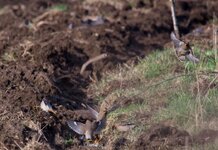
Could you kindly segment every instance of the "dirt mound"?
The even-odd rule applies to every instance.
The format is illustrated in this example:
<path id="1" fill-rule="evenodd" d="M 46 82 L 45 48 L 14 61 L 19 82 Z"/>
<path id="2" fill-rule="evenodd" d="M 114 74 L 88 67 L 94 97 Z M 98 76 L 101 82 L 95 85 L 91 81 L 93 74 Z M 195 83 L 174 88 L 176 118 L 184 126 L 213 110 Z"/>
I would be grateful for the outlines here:
<path id="1" fill-rule="evenodd" d="M 179 148 L 189 147 L 192 145 L 205 144 L 211 142 L 215 142 L 215 141 L 218 137 L 218 131 L 214 130 L 207 129 L 203 130 L 196 134 L 192 136 L 186 131 L 182 130 L 179 130 L 178 128 L 166 125 L 159 124 L 152 127 L 149 129 L 144 133 L 140 135 L 137 141 L 130 146 L 132 147 L 130 148 L 139 150 L 142 149 L 175 149 L 175 147 Z"/>
<path id="2" fill-rule="evenodd" d="M 112 68 L 118 64 L 131 62 L 138 57 L 143 57 L 153 50 L 158 49 L 163 49 L 163 44 L 169 41 L 169 34 L 172 29 L 172 25 L 169 6 L 166 1 L 162 1 L 158 6 L 140 1 L 134 6 L 128 6 L 128 3 L 123 3 L 125 7 L 117 7 L 111 4 L 100 2 L 85 4 L 81 1 L 63 1 L 61 2 L 49 0 L 35 0 L 30 2 L 26 1 L 13 2 L 9 1 L 0 2 L 4 6 L 0 11 L 0 53 L 1 57 L 0 62 L 0 97 L 0 109 L 1 119 L 0 140 L 3 145 L 9 149 L 15 149 L 19 147 L 25 147 L 29 142 L 35 138 L 40 142 L 44 143 L 48 143 L 50 148 L 64 149 L 81 145 L 80 141 L 76 140 L 69 144 L 65 141 L 76 136 L 65 124 L 68 119 L 84 120 L 73 111 L 82 108 L 81 103 L 95 103 L 86 96 L 86 88 L 90 82 L 90 75 L 94 81 L 98 81 L 102 72 Z M 181 29 L 182 33 L 186 33 L 200 24 L 203 24 L 212 17 L 211 11 L 216 12 L 215 6 L 218 4 L 213 1 L 207 3 L 203 1 L 197 4 L 184 2 L 178 3 L 178 16 L 181 21 L 188 20 L 188 24 L 181 24 Z M 47 97 L 58 113 L 54 115 L 40 111 L 39 105 L 43 97 Z M 81 66 L 89 59 L 103 53 L 108 53 L 109 57 L 88 66 L 83 75 L 80 75 Z M 99 20 L 95 19 L 96 15 Z"/>
<path id="3" fill-rule="evenodd" d="M 148 130 L 147 132 L 142 134 L 138 139 L 136 143 L 131 147 L 134 149 L 173 149 L 173 147 L 185 146 L 186 145 L 190 142 L 191 137 L 188 132 L 180 130 L 175 127 L 168 126 L 162 125 L 157 125 L 149 129 Z"/>

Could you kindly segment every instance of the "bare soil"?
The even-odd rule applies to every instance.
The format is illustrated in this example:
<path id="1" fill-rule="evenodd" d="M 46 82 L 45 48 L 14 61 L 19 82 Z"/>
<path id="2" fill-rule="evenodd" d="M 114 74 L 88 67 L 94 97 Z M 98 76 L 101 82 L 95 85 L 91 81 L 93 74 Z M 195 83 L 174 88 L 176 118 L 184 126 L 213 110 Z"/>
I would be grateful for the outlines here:
<path id="1" fill-rule="evenodd" d="M 112 69 L 117 65 L 124 63 L 137 62 L 137 57 L 144 57 L 152 51 L 157 49 L 162 50 L 165 43 L 170 42 L 169 35 L 172 30 L 172 24 L 169 3 L 165 0 L 162 1 L 156 5 L 152 3 L 138 0 L 132 5 L 127 1 L 122 1 L 122 7 L 117 7 L 114 5 L 97 1 L 93 3 L 86 4 L 82 1 L 70 0 L 65 0 L 61 2 L 52 0 L 12 1 L 0 1 L 0 57 L 0 97 L 0 136 L 0 147 L 10 149 L 19 149 L 19 147 L 25 147 L 33 138 L 37 138 L 39 142 L 47 144 L 47 148 L 58 149 L 99 149 L 83 146 L 77 135 L 68 128 L 66 121 L 72 119 L 83 121 L 87 118 L 75 112 L 82 108 L 81 103 L 95 104 L 93 100 L 87 97 L 86 89 L 90 82 L 94 80 L 97 82 L 100 78 L 102 72 Z M 200 25 L 203 25 L 212 19 L 212 12 L 218 13 L 217 7 L 218 1 L 213 1 L 207 2 L 203 0 L 196 2 L 177 2 L 177 11 L 180 29 L 182 34 L 186 34 Z M 133 144 L 134 149 L 143 149 L 146 147 L 152 147 L 162 144 L 163 133 L 172 139 L 169 143 L 171 147 L 184 144 L 184 140 L 189 134 L 185 131 L 180 132 L 173 128 L 174 132 L 169 128 L 163 128 L 163 132 L 158 130 L 158 134 L 151 133 L 140 139 L 137 143 Z M 55 115 L 44 112 L 39 108 L 42 97 L 47 97 L 51 102 L 58 113 Z M 80 75 L 81 66 L 90 58 L 100 55 L 103 53 L 108 53 L 109 57 L 105 59 L 88 66 L 83 75 Z M 64 3 L 67 7 L 67 11 L 52 11 L 53 7 Z M 92 20 L 93 16 L 100 16 L 103 22 L 97 22 Z M 78 137 L 69 144 L 66 140 L 72 137 Z M 42 128 L 43 135 L 39 136 L 38 132 L 38 128 Z M 152 138 L 159 139 L 158 142 L 152 142 L 155 140 L 147 138 Z M 53 85 L 48 80 L 52 81 Z M 144 143 L 144 146 L 139 143 Z"/>

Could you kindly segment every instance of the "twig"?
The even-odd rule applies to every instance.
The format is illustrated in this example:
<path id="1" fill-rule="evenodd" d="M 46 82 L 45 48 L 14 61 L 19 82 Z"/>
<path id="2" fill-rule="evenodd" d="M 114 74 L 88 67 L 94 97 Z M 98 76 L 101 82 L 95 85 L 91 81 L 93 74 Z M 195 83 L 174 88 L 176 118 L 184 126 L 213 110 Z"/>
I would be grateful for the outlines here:
<path id="1" fill-rule="evenodd" d="M 175 0 L 170 0 L 171 4 L 171 12 L 173 23 L 174 31 L 178 39 L 180 37 L 178 28 L 177 23 L 175 12 Z"/>
<path id="2" fill-rule="evenodd" d="M 46 124 L 43 128 L 38 130 L 39 137 L 37 138 L 37 142 L 39 142 L 40 138 L 43 136 L 46 140 L 47 141 L 48 141 L 43 132 L 44 128 L 48 126 L 48 124 Z"/>
<path id="3" fill-rule="evenodd" d="M 169 81 L 172 80 L 182 77 L 187 76 L 192 76 L 195 74 L 193 73 L 189 74 L 184 74 L 173 77 L 163 80 L 155 84 L 148 86 L 147 85 L 148 90 L 149 88 L 157 86 Z"/>
<path id="4" fill-rule="evenodd" d="M 33 18 L 33 23 L 36 23 L 44 19 L 50 15 L 52 16 L 57 14 L 60 12 L 56 10 L 50 10 L 40 15 L 34 19 Z"/>
<path id="5" fill-rule="evenodd" d="M 14 139 L 14 143 L 18 146 L 20 150 L 24 150 L 23 149 Z"/>
<path id="6" fill-rule="evenodd" d="M 0 118 L 1 117 L 7 114 L 9 112 L 6 110 L 4 110 L 4 112 L 0 114 Z"/>
<path id="7" fill-rule="evenodd" d="M 218 58 L 217 53 L 217 28 L 215 24 L 215 21 L 216 17 L 214 13 L 213 15 L 213 48 L 215 56 L 215 60 L 216 68 L 214 69 L 218 70 L 218 59 L 217 56 Z"/>
<path id="8" fill-rule="evenodd" d="M 184 74 L 172 77 L 161 81 L 155 84 L 148 86 L 146 86 L 148 89 L 152 87 L 154 87 L 162 84 L 171 80 L 172 80 L 182 77 L 187 76 L 191 76 L 196 75 L 196 73 L 192 73 L 188 74 Z M 207 73 L 202 72 L 200 73 L 197 74 L 198 75 L 203 75 Z M 210 73 L 214 74 L 214 72 L 208 72 L 208 74 L 212 74 Z"/>
<path id="9" fill-rule="evenodd" d="M 194 111 L 195 109 L 195 123 L 196 127 L 199 127 L 200 123 L 202 123 L 203 119 L 202 116 L 203 118 L 203 110 L 201 100 L 200 86 L 199 77 L 199 73 L 198 75 L 197 71 L 195 71 L 196 81 L 197 79 L 196 83 L 197 81 L 197 93 L 196 102 L 197 102 Z"/>
<path id="10" fill-rule="evenodd" d="M 105 58 L 108 57 L 108 54 L 104 53 L 100 55 L 90 59 L 82 65 L 82 67 L 80 71 L 81 76 L 82 75 L 86 68 L 89 64 L 100 60 Z"/>

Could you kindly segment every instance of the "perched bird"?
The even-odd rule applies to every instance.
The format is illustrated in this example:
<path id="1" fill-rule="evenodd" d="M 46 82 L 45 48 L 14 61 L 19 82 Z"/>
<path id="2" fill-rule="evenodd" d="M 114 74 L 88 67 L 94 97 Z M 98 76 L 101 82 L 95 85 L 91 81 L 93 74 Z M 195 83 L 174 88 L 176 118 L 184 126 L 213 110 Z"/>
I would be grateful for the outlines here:
<path id="1" fill-rule="evenodd" d="M 177 57 L 180 61 L 185 61 L 186 59 L 186 58 L 191 61 L 195 63 L 198 63 L 199 61 L 199 59 L 198 58 L 194 56 L 193 52 L 189 44 L 190 43 L 186 43 L 178 39 L 174 33 L 172 32 L 170 36 L 173 43 L 175 49 L 175 53 Z"/>
<path id="2" fill-rule="evenodd" d="M 88 120 L 87 119 L 85 123 L 83 123 L 75 121 L 67 121 L 68 126 L 74 131 L 79 134 L 81 135 L 85 135 L 85 139 L 88 140 L 92 140 L 94 135 L 99 134 L 99 133 L 105 125 L 106 121 L 106 117 L 107 109 L 105 107 L 101 107 L 99 113 L 95 110 L 89 106 L 87 104 L 87 107 L 88 109 L 95 119 L 92 121 Z"/>
<path id="3" fill-rule="evenodd" d="M 50 112 L 56 114 L 56 113 L 53 109 L 51 104 L 50 104 L 46 98 L 43 98 L 40 104 L 41 109 L 46 112 Z"/>

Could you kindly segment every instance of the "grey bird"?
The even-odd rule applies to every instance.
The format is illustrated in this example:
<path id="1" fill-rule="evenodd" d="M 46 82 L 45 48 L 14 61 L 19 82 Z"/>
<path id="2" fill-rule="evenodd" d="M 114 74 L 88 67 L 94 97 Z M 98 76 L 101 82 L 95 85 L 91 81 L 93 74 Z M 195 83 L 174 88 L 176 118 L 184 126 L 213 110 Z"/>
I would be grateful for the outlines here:
<path id="1" fill-rule="evenodd" d="M 179 40 L 173 32 L 172 32 L 170 36 L 174 46 L 175 52 L 175 53 L 177 57 L 180 61 L 185 61 L 186 59 L 186 58 L 191 61 L 195 63 L 198 63 L 199 61 L 199 59 L 198 58 L 194 56 L 192 49 L 189 44 L 190 43 L 186 43 L 183 41 Z"/>
<path id="2" fill-rule="evenodd" d="M 99 112 L 99 113 L 95 110 L 89 106 L 87 105 L 86 105 L 88 109 L 95 119 L 92 121 L 88 120 L 87 119 L 85 123 L 83 123 L 75 121 L 67 121 L 68 126 L 74 131 L 79 134 L 82 135 L 84 135 L 86 140 L 92 140 L 94 135 L 96 135 L 100 133 L 100 132 L 103 128 L 105 126 L 107 109 L 103 107 L 102 106 Z"/>

